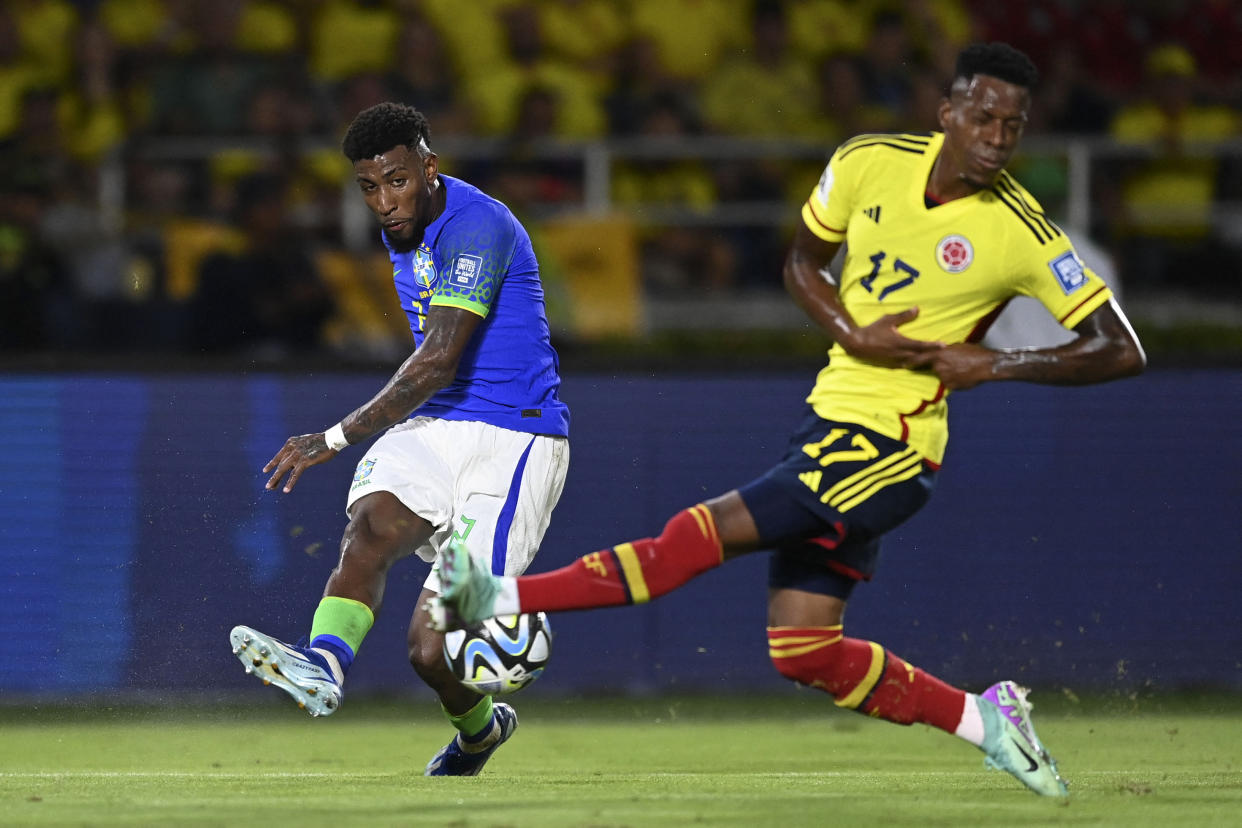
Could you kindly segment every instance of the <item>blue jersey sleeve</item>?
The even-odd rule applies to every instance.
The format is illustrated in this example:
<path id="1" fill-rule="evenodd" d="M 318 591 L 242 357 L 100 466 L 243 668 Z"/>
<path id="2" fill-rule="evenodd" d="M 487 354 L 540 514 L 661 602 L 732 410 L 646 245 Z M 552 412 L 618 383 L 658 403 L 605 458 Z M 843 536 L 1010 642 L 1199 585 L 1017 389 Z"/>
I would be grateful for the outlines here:
<path id="1" fill-rule="evenodd" d="M 514 223 L 507 211 L 501 205 L 479 201 L 470 204 L 460 211 L 444 229 L 435 244 L 438 261 L 442 262 L 439 281 L 428 303 L 462 308 L 486 318 L 512 260 L 516 234 Z"/>

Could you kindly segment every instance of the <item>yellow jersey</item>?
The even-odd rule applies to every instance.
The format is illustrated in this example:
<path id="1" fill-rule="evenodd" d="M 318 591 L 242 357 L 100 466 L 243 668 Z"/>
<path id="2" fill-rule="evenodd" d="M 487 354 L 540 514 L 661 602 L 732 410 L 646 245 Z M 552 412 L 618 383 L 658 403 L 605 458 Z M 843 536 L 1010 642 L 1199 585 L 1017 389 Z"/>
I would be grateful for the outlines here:
<path id="1" fill-rule="evenodd" d="M 925 188 L 944 139 L 941 133 L 860 135 L 838 147 L 801 211 L 808 230 L 829 243 L 846 242 L 846 258 L 837 284 L 841 303 L 860 327 L 917 305 L 920 315 L 900 329 L 907 337 L 949 344 L 978 341 L 1011 298 L 1019 294 L 1037 298 L 1064 327 L 1072 328 L 1111 298 L 1111 290 L 1078 257 L 1069 239 L 1045 214 L 1034 198 L 1005 171 L 992 187 L 963 198 L 930 207 L 925 203 Z M 835 343 L 807 401 L 825 419 L 856 423 L 905 442 L 935 464 L 941 463 L 948 439 L 946 389 L 932 371 L 886 368 L 856 360 Z"/>

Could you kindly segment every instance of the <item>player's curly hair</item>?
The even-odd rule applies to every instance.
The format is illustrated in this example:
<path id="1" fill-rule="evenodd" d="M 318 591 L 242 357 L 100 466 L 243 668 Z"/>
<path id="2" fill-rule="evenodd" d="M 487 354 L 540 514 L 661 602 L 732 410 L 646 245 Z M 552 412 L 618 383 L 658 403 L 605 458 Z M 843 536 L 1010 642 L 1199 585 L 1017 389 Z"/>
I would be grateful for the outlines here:
<path id="1" fill-rule="evenodd" d="M 1026 54 L 1003 42 L 975 43 L 967 46 L 958 54 L 954 77 L 970 80 L 977 74 L 988 75 L 1029 90 L 1035 86 L 1038 80 L 1038 70 Z"/>
<path id="2" fill-rule="evenodd" d="M 430 147 L 430 130 L 427 118 L 414 107 L 394 102 L 384 102 L 365 109 L 356 116 L 348 128 L 342 141 L 342 152 L 352 162 L 381 155 L 400 145 L 415 148 L 422 142 Z"/>

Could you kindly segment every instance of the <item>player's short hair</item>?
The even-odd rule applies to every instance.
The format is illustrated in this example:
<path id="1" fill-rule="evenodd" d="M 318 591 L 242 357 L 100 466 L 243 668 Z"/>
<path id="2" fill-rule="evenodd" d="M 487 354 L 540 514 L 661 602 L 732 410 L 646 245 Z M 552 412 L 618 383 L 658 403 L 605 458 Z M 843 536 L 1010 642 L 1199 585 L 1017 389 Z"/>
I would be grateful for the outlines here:
<path id="1" fill-rule="evenodd" d="M 1038 80 L 1038 71 L 1028 56 L 1019 50 L 1003 42 L 975 43 L 964 48 L 957 57 L 954 78 L 970 81 L 976 74 L 984 74 L 1030 90 L 1034 87 Z"/>
<path id="2" fill-rule="evenodd" d="M 352 162 L 381 155 L 400 145 L 415 149 L 421 145 L 428 149 L 430 144 L 430 128 L 426 117 L 414 107 L 394 102 L 384 102 L 365 109 L 356 116 L 348 128 L 342 141 L 342 152 Z"/>

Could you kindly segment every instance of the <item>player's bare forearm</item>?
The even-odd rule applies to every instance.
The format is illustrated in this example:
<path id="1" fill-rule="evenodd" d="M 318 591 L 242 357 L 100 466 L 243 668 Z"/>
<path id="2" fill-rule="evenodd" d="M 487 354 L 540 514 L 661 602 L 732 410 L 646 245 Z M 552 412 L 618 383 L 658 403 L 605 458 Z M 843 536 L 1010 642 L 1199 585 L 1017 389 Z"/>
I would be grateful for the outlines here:
<path id="1" fill-rule="evenodd" d="M 1146 363 L 1144 352 L 1120 309 L 1112 301 L 1094 312 L 1075 328 L 1077 339 L 1058 347 L 1006 350 L 996 351 L 972 344 L 954 345 L 931 357 L 926 364 L 950 390 L 966 389 L 987 381 L 1009 380 L 1058 385 L 1079 385 L 1097 383 L 1141 373 Z"/>
<path id="2" fill-rule="evenodd" d="M 457 308 L 434 306 L 428 316 L 426 337 L 420 346 L 402 365 L 387 383 L 370 401 L 347 416 L 342 423 L 345 438 L 352 444 L 368 438 L 401 421 L 454 379 L 462 353 L 481 320 L 476 314 Z"/>
<path id="3" fill-rule="evenodd" d="M 401 421 L 454 379 L 461 355 L 480 320 L 477 315 L 460 309 L 433 307 L 428 316 L 427 334 L 421 346 L 408 358 L 374 397 L 341 421 L 341 431 L 348 444 L 357 443 Z M 305 469 L 331 459 L 338 452 L 329 447 L 324 432 L 290 437 L 263 470 L 272 474 L 266 485 L 267 490 L 277 488 L 284 478 L 283 492 L 290 492 Z"/>
<path id="4" fill-rule="evenodd" d="M 856 326 L 852 318 L 841 303 L 836 286 L 823 276 L 840 246 L 820 240 L 803 227 L 799 228 L 786 259 L 783 274 L 784 285 L 795 302 L 815 324 L 825 331 L 833 340 L 839 342 L 850 338 Z"/>
<path id="5" fill-rule="evenodd" d="M 456 368 L 456 360 L 449 361 L 428 357 L 425 342 L 423 347 L 410 356 L 377 394 L 368 402 L 342 420 L 344 435 L 351 444 L 361 441 L 400 422 L 453 379 Z"/>

